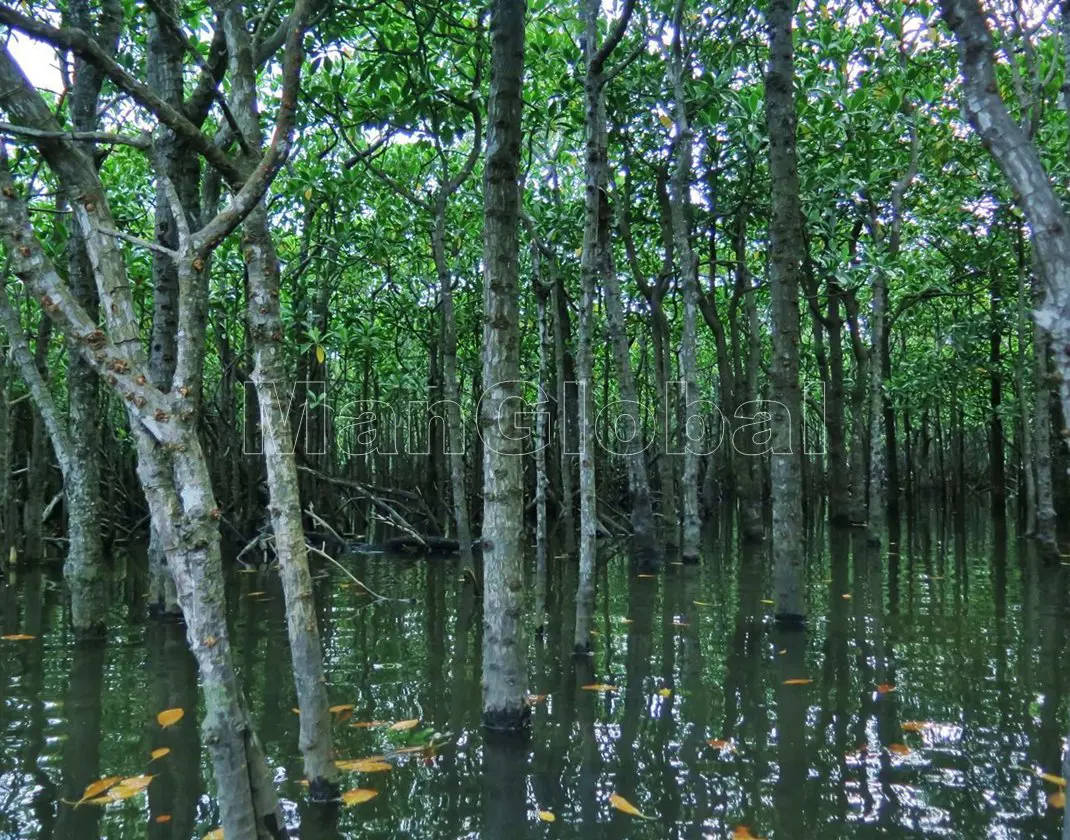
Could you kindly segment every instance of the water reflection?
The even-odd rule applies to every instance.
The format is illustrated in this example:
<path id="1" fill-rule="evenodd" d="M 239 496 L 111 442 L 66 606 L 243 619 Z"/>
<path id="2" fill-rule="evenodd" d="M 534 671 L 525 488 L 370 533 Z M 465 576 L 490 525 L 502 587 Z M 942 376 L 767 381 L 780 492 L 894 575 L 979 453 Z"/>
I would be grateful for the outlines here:
<path id="1" fill-rule="evenodd" d="M 861 532 L 807 528 L 807 627 L 800 632 L 778 628 L 772 618 L 769 548 L 740 545 L 731 521 L 710 523 L 702 566 L 682 566 L 672 558 L 653 576 L 604 545 L 590 657 L 573 658 L 575 561 L 550 551 L 545 631 L 528 652 L 535 712 L 528 741 L 487 741 L 479 728 L 482 612 L 480 594 L 455 564 L 366 556 L 346 560 L 357 577 L 400 600 L 376 604 L 331 569 L 317 569 L 315 587 L 332 703 L 354 706 L 335 723 L 339 758 L 386 756 L 391 772 L 346 775 L 345 787 L 374 787 L 377 798 L 349 809 L 305 807 L 281 594 L 276 573 L 234 574 L 228 586 L 236 655 L 247 696 L 279 783 L 287 819 L 305 838 L 406 837 L 726 837 L 740 825 L 764 837 L 933 836 L 1035 838 L 1057 835 L 1063 814 L 1048 804 L 1053 789 L 1035 771 L 1058 773 L 1067 721 L 1065 570 L 1043 565 L 1011 526 L 970 518 L 949 522 L 929 507 L 893 524 L 884 550 L 867 545 Z M 0 642 L 0 839 L 197 839 L 217 823 L 199 741 L 196 671 L 180 626 L 146 622 L 137 586 L 121 586 L 107 641 L 76 643 L 68 632 L 61 587 L 51 572 L 19 572 L 0 587 L 0 631 L 34 638 Z M 108 807 L 69 805 L 99 776 L 154 774 L 148 793 Z M 181 723 L 163 730 L 154 716 L 168 707 L 187 711 Z M 651 818 L 644 821 L 610 807 L 615 792 Z M 415 718 L 423 722 L 405 733 L 367 724 Z"/>

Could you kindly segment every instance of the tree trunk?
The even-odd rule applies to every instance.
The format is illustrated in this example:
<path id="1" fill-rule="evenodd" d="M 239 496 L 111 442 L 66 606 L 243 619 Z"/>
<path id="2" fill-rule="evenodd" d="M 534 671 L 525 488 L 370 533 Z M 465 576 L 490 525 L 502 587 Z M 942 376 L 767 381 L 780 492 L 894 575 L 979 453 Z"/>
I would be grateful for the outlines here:
<path id="1" fill-rule="evenodd" d="M 796 155 L 796 120 L 794 96 L 794 62 L 792 30 L 795 0 L 770 0 L 766 14 L 770 40 L 770 57 L 765 83 L 771 189 L 769 265 L 772 307 L 773 357 L 771 376 L 773 398 L 782 405 L 781 416 L 773 417 L 772 492 L 773 524 L 772 544 L 777 621 L 790 626 L 805 621 L 805 598 L 802 575 L 803 557 L 803 530 L 800 477 L 802 402 L 799 380 L 799 287 L 805 254 Z"/>
<path id="2" fill-rule="evenodd" d="M 446 256 L 445 233 L 447 193 L 443 190 L 435 200 L 432 236 L 432 249 L 439 285 L 439 292 L 442 311 L 443 349 L 442 355 L 443 381 L 447 426 L 449 474 L 453 504 L 453 515 L 461 561 L 465 569 L 473 570 L 472 535 L 468 513 L 468 498 L 465 479 L 465 448 L 466 436 L 461 411 L 457 364 L 457 328 L 454 308 L 453 285 Z"/>
<path id="3" fill-rule="evenodd" d="M 50 484 L 49 441 L 46 429 L 46 422 L 39 407 L 35 402 L 32 418 L 31 437 L 27 463 L 26 483 L 27 487 L 22 519 L 23 551 L 27 558 L 38 560 L 42 557 L 44 548 L 43 540 L 44 532 L 42 519 L 46 495 Z M 34 366 L 44 381 L 48 382 L 48 349 L 52 335 L 52 322 L 47 315 L 42 314 L 38 323 L 33 355 Z"/>
<path id="4" fill-rule="evenodd" d="M 697 358 L 698 260 L 691 244 L 688 207 L 692 174 L 693 135 L 688 118 L 684 74 L 690 74 L 690 67 L 686 64 L 682 48 L 683 0 L 678 0 L 674 13 L 674 36 L 668 63 L 669 80 L 674 93 L 675 164 L 670 186 L 670 196 L 675 249 L 678 255 L 680 267 L 680 289 L 683 313 L 679 355 L 681 380 L 678 433 L 679 444 L 674 451 L 683 450 L 683 468 L 681 479 L 683 503 L 682 520 L 681 559 L 685 562 L 697 562 L 701 555 L 701 529 L 698 488 L 700 460 L 704 440 L 691 441 L 688 427 L 693 411 L 701 421 Z"/>
<path id="5" fill-rule="evenodd" d="M 990 395 L 989 456 L 991 494 L 991 508 L 993 516 L 1000 518 L 1004 517 L 1006 512 L 1006 487 L 1003 422 L 1000 415 L 1002 399 L 1002 358 L 1000 312 L 1002 296 L 998 271 L 991 267 L 989 292 L 990 304 L 990 336 L 989 359 Z"/>
<path id="6" fill-rule="evenodd" d="M 827 461 L 829 520 L 833 525 L 845 525 L 849 523 L 850 487 L 845 448 L 844 413 L 844 397 L 845 391 L 844 376 L 843 327 L 841 311 L 841 292 L 835 280 L 829 278 L 828 285 L 827 317 L 829 341 L 829 380 L 825 402 L 828 443 Z"/>
<path id="7" fill-rule="evenodd" d="M 1025 347 L 1029 338 L 1026 313 L 1027 309 L 1028 267 L 1025 250 L 1024 233 L 1020 221 L 1016 226 L 1015 234 L 1017 265 L 1016 331 L 1017 335 L 1017 345 L 1015 359 L 1015 388 L 1019 409 L 1018 423 L 1020 431 L 1019 485 L 1020 493 L 1024 496 L 1022 508 L 1026 534 L 1035 536 L 1037 523 L 1037 498 L 1034 468 L 1033 419 L 1031 396 L 1026 387 L 1028 372 Z"/>
<path id="8" fill-rule="evenodd" d="M 279 265 L 269 227 L 265 198 L 250 211 L 242 225 L 243 252 L 247 271 L 247 316 L 254 360 L 252 377 L 257 393 L 270 500 L 269 509 L 286 605 L 287 626 L 300 714 L 300 743 L 312 801 L 329 801 L 337 796 L 338 771 L 334 763 L 329 706 L 307 553 L 292 434 L 288 414 L 280 394 L 289 396 L 292 387 L 285 363 L 281 314 Z M 229 6 L 224 19 L 231 73 L 231 101 L 249 152 L 246 164 L 251 170 L 259 161 L 262 139 L 256 99 L 256 77 L 252 47 L 240 5 Z"/>
<path id="9" fill-rule="evenodd" d="M 536 474 L 535 493 L 536 515 L 536 572 L 534 624 L 536 634 L 542 636 L 544 629 L 548 571 L 548 544 L 547 497 L 550 483 L 547 468 L 547 460 L 549 421 L 548 403 L 549 383 L 549 368 L 551 352 L 548 318 L 548 300 L 552 284 L 547 284 L 542 274 L 539 244 L 533 242 L 532 253 L 532 273 L 537 312 L 538 346 L 538 405 L 536 409 L 536 421 L 534 446 Z"/>
<path id="10" fill-rule="evenodd" d="M 520 216 L 518 181 L 520 155 L 526 0 L 494 0 L 491 12 L 491 66 L 488 125 L 484 179 L 484 263 L 483 396 L 480 421 L 484 445 L 483 472 L 484 507 L 482 533 L 484 577 L 483 694 L 482 724 L 490 730 L 525 731 L 531 714 L 527 701 L 526 644 L 523 616 L 523 481 L 520 438 L 518 430 L 519 328 L 518 232 Z"/>

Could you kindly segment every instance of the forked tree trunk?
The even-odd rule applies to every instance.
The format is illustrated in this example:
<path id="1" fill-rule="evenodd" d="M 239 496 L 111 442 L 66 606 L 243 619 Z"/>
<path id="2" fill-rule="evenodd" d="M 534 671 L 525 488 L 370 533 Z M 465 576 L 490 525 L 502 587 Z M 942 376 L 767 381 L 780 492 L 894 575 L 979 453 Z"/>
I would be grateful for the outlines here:
<path id="1" fill-rule="evenodd" d="M 292 384 L 284 361 L 279 266 L 269 226 L 265 199 L 251 210 L 242 224 L 243 251 L 247 274 L 247 315 L 254 359 L 252 378 L 256 389 L 270 499 L 269 508 L 284 595 L 294 678 L 300 712 L 300 745 L 312 800 L 325 802 L 337 796 L 338 770 L 334 763 L 329 705 L 306 546 L 292 433 L 283 395 L 289 396 Z M 224 19 L 231 73 L 231 99 L 240 128 L 250 152 L 246 163 L 251 170 L 259 162 L 262 140 L 256 96 L 256 75 L 252 47 L 240 5 L 228 7 Z"/>
<path id="2" fill-rule="evenodd" d="M 518 434 L 519 324 L 518 232 L 520 213 L 518 181 L 522 130 L 521 126 L 526 0 L 494 0 L 491 11 L 491 69 L 484 186 L 484 263 L 483 396 L 480 420 L 483 442 L 484 509 L 482 535 L 484 574 L 483 698 L 482 722 L 490 730 L 523 731 L 531 715 L 527 700 L 526 645 L 523 616 L 523 503 L 522 442 Z"/>
<path id="3" fill-rule="evenodd" d="M 794 59 L 792 32 L 795 0 L 770 0 L 766 14 L 770 43 L 770 57 L 765 83 L 771 189 L 771 209 L 769 263 L 773 324 L 772 397 L 784 406 L 772 420 L 772 546 L 777 620 L 787 625 L 799 624 L 805 620 L 805 599 L 803 587 L 803 527 L 801 497 L 802 402 L 799 378 L 799 340 L 800 336 L 799 291 L 804 255 L 796 153 L 796 119 L 794 95 Z"/>

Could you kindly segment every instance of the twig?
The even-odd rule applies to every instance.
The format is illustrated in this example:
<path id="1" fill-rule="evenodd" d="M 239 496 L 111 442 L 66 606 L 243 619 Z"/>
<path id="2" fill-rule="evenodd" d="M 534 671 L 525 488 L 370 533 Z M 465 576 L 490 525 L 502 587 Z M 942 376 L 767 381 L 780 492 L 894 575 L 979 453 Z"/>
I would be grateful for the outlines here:
<path id="1" fill-rule="evenodd" d="M 403 601 L 407 599 L 391 598 L 380 594 L 374 591 L 354 575 L 338 561 L 323 550 L 311 544 L 306 543 L 307 550 L 331 562 L 356 584 L 363 588 L 366 592 L 377 600 L 388 601 Z"/>

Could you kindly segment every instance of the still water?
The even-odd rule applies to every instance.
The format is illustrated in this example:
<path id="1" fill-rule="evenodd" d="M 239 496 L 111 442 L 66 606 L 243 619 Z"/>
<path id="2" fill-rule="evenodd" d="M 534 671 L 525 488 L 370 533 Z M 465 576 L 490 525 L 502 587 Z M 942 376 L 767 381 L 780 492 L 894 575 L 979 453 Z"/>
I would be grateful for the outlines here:
<path id="1" fill-rule="evenodd" d="M 272 762 L 289 823 L 304 838 L 684 838 L 745 836 L 787 838 L 890 837 L 1038 838 L 1058 836 L 1063 812 L 1048 803 L 1056 788 L 1036 773 L 1057 774 L 1067 725 L 1067 567 L 1044 567 L 1015 533 L 987 522 L 944 522 L 933 516 L 901 523 L 882 552 L 867 546 L 858 531 L 832 532 L 819 525 L 808 535 L 808 627 L 806 633 L 781 633 L 772 622 L 768 549 L 741 546 L 728 524 L 714 523 L 704 564 L 640 576 L 608 543 L 602 547 L 594 654 L 587 662 L 571 658 L 575 565 L 563 556 L 552 560 L 545 637 L 532 641 L 528 661 L 535 712 L 527 744 L 489 743 L 479 729 L 481 624 L 480 601 L 453 561 L 418 561 L 372 555 L 345 560 L 372 589 L 400 600 L 375 603 L 330 566 L 314 570 L 332 702 L 339 706 L 335 729 L 339 759 L 386 756 L 390 772 L 345 774 L 344 788 L 374 788 L 375 799 L 324 815 L 303 806 L 297 722 L 279 581 L 273 572 L 233 573 L 229 591 L 236 657 L 261 738 Z M 145 619 L 144 585 L 130 565 L 113 583 L 112 629 L 106 644 L 73 644 L 58 569 L 21 571 L 0 585 L 0 634 L 34 637 L 0 642 L 0 839 L 199 839 L 218 824 L 206 751 L 198 744 L 196 671 L 179 629 Z M 97 777 L 155 774 L 146 792 L 108 806 L 70 806 Z M 176 725 L 161 729 L 156 713 L 177 707 L 187 712 Z M 608 801 L 614 792 L 634 805 L 647 819 L 619 812 Z M 403 732 L 377 724 L 420 720 Z M 616 690 L 583 690 L 596 683 Z"/>

